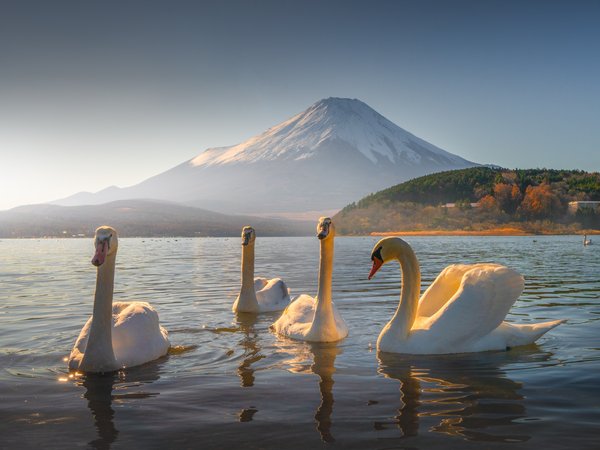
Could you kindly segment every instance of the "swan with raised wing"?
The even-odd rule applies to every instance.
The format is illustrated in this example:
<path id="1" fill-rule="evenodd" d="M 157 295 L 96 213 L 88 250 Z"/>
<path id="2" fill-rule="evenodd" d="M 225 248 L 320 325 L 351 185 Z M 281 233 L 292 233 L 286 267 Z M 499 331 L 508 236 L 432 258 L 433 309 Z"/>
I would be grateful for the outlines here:
<path id="1" fill-rule="evenodd" d="M 271 327 L 276 333 L 295 339 L 313 342 L 334 342 L 345 338 L 348 333 L 347 326 L 333 303 L 331 293 L 334 251 L 335 226 L 329 217 L 320 217 L 317 227 L 317 236 L 320 242 L 320 253 L 318 291 L 316 298 L 303 294 L 296 298 L 287 308 L 282 315 Z"/>
<path id="2" fill-rule="evenodd" d="M 255 248 L 256 232 L 251 226 L 245 226 L 242 231 L 242 255 L 241 278 L 241 290 L 233 305 L 232 310 L 236 312 L 255 313 L 277 311 L 283 310 L 289 305 L 290 301 L 289 290 L 285 283 L 279 278 L 268 279 L 254 276 Z"/>
<path id="3" fill-rule="evenodd" d="M 94 373 L 110 372 L 122 368 L 140 365 L 158 358 L 166 354 L 170 347 L 167 330 L 160 326 L 157 312 L 146 302 L 113 302 L 115 263 L 118 245 L 118 237 L 115 228 L 103 226 L 97 229 L 95 235 L 95 253 L 91 263 L 97 267 L 97 277 L 93 313 L 82 329 L 71 352 L 68 363 L 70 369 Z"/>
<path id="4" fill-rule="evenodd" d="M 378 350 L 384 352 L 414 354 L 435 354 L 458 353 L 508 349 L 512 347 L 532 343 L 548 331 L 565 321 L 560 320 L 531 324 L 513 324 L 504 321 L 505 316 L 524 288 L 524 278 L 515 271 L 502 265 L 485 263 L 469 265 L 452 265 L 445 268 L 419 299 L 421 278 L 419 264 L 415 254 L 409 244 L 397 237 L 389 237 L 381 240 L 374 246 L 371 256 L 373 265 L 369 276 L 370 280 L 383 264 L 395 259 L 401 264 L 402 284 L 400 303 L 396 312 L 380 333 L 377 343 Z"/>

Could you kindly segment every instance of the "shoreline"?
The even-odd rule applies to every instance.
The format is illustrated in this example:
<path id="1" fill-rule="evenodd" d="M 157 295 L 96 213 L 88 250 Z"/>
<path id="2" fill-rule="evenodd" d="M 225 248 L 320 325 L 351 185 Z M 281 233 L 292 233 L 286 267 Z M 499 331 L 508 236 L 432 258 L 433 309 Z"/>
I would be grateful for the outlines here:
<path id="1" fill-rule="evenodd" d="M 577 233 L 569 232 L 548 231 L 540 232 L 533 232 L 518 228 L 496 228 L 484 230 L 422 230 L 400 231 L 378 232 L 372 232 L 367 235 L 374 236 L 528 236 L 563 235 L 582 236 L 586 234 L 589 236 L 596 235 L 600 235 L 600 230 L 586 230 Z"/>

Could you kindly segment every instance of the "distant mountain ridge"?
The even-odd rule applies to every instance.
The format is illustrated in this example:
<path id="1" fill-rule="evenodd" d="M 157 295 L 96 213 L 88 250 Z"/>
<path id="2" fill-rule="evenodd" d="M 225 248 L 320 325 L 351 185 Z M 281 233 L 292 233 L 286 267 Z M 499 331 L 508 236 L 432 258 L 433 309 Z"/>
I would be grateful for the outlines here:
<path id="1" fill-rule="evenodd" d="M 321 210 L 336 210 L 355 199 L 405 180 L 433 172 L 476 166 L 477 164 L 445 151 L 417 137 L 396 125 L 357 99 L 329 98 L 315 103 L 303 112 L 238 145 L 208 149 L 194 158 L 131 187 L 123 188 L 110 187 L 95 194 L 81 193 L 53 203 L 63 205 L 92 204 L 130 198 L 147 198 L 172 201 L 222 212 L 256 214 Z"/>
<path id="2" fill-rule="evenodd" d="M 100 205 L 74 206 L 40 205 L 29 205 L 0 212 L 0 238 L 69 237 L 81 235 L 91 237 L 98 226 L 108 224 L 117 228 L 121 236 L 161 237 L 166 236 L 196 237 L 211 236 L 239 236 L 243 225 L 253 225 L 260 236 L 305 236 L 314 233 L 314 223 L 305 221 L 290 221 L 249 216 L 228 215 L 173 203 L 150 200 L 122 200 Z"/>

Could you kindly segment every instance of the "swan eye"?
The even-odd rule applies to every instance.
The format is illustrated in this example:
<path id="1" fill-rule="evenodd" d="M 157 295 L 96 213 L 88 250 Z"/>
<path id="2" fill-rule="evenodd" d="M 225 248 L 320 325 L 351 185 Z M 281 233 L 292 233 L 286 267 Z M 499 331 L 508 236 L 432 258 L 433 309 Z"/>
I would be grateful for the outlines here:
<path id="1" fill-rule="evenodd" d="M 373 261 L 376 259 L 383 261 L 383 259 L 381 255 L 382 246 L 381 246 L 372 252 L 371 259 Z"/>

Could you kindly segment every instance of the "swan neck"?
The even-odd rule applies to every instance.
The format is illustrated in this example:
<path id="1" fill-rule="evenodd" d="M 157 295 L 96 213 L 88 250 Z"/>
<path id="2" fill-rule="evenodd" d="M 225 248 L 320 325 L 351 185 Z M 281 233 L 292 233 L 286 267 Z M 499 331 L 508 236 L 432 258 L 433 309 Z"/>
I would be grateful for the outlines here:
<path id="1" fill-rule="evenodd" d="M 108 319 L 112 320 L 112 304 L 114 289 L 115 259 L 113 255 L 107 257 L 104 264 L 98 268 L 94 304 L 94 318 L 99 317 L 101 320 Z"/>
<path id="2" fill-rule="evenodd" d="M 404 338 L 408 337 L 416 318 L 420 289 L 421 278 L 419 264 L 416 255 L 408 244 L 404 243 L 395 254 L 400 264 L 401 276 L 401 292 L 399 305 L 392 321 L 393 327 L 398 336 Z"/>
<path id="3" fill-rule="evenodd" d="M 115 254 L 107 256 L 103 264 L 97 270 L 96 286 L 92 319 L 87 346 L 80 367 L 83 371 L 98 372 L 108 372 L 116 369 L 117 365 L 112 346 L 112 306 L 114 287 L 115 261 Z"/>
<path id="4" fill-rule="evenodd" d="M 317 305 L 317 310 L 329 307 L 331 310 L 331 304 L 332 278 L 334 254 L 334 242 L 333 238 L 320 240 L 320 257 L 318 282 Z"/>
<path id="5" fill-rule="evenodd" d="M 241 283 L 241 288 L 238 303 L 238 307 L 243 311 L 253 311 L 258 310 L 258 302 L 254 285 L 255 246 L 253 242 L 242 247 Z"/>
<path id="6" fill-rule="evenodd" d="M 254 243 L 250 243 L 247 245 L 242 247 L 242 260 L 241 271 L 242 291 L 248 290 L 254 291 L 254 272 L 255 256 Z"/>

